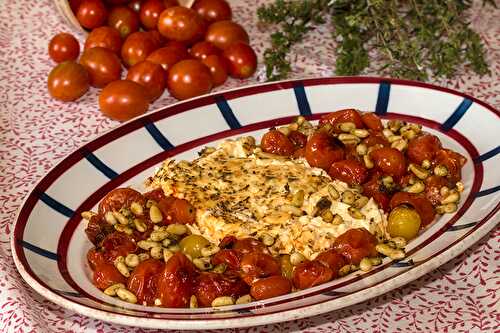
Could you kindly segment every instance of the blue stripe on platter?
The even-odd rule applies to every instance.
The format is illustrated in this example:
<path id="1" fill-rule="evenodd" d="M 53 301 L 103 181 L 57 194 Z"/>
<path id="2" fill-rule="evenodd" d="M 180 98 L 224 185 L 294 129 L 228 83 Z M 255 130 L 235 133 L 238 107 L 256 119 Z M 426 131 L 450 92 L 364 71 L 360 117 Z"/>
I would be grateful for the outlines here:
<path id="1" fill-rule="evenodd" d="M 17 242 L 24 248 L 49 259 L 57 261 L 59 259 L 58 258 L 57 254 L 34 245 L 26 241 L 18 239 Z"/>
<path id="2" fill-rule="evenodd" d="M 312 113 L 310 107 L 305 90 L 304 86 L 302 82 L 296 82 L 293 87 L 295 96 L 299 110 L 300 114 L 303 116 L 308 116 L 312 115 Z"/>
<path id="3" fill-rule="evenodd" d="M 500 145 L 495 148 L 481 155 L 474 159 L 474 162 L 477 163 L 483 162 L 489 159 L 494 157 L 499 154 L 500 154 Z"/>
<path id="4" fill-rule="evenodd" d="M 377 101 L 375 109 L 375 113 L 378 115 L 383 115 L 387 113 L 390 96 L 391 85 L 390 82 L 384 81 L 382 81 L 379 86 Z"/>
<path id="5" fill-rule="evenodd" d="M 465 97 L 461 103 L 447 120 L 441 125 L 441 129 L 444 131 L 448 131 L 454 127 L 457 124 L 473 103 L 471 99 L 466 98 Z"/>
<path id="6" fill-rule="evenodd" d="M 81 153 L 85 158 L 88 161 L 97 169 L 110 179 L 116 178 L 119 174 L 109 167 L 103 162 L 95 155 L 91 152 L 86 150 L 87 149 L 81 149 Z"/>
<path id="7" fill-rule="evenodd" d="M 162 149 L 166 151 L 171 149 L 175 147 L 174 146 L 159 130 L 153 123 L 149 122 L 145 122 L 144 126 L 149 133 Z"/>
<path id="8" fill-rule="evenodd" d="M 39 192 L 38 195 L 39 199 L 54 210 L 67 217 L 70 218 L 74 215 L 74 211 L 61 203 L 50 196 L 44 192 Z"/>
<path id="9" fill-rule="evenodd" d="M 232 110 L 224 96 L 220 95 L 216 96 L 215 95 L 215 99 L 217 106 L 219 109 L 226 122 L 231 129 L 238 129 L 242 127 Z"/>

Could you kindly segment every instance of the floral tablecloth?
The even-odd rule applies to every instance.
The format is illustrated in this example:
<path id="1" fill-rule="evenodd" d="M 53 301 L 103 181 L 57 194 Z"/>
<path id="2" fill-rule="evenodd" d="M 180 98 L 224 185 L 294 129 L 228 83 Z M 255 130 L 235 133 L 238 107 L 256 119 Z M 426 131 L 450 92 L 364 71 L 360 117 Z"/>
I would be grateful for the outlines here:
<path id="1" fill-rule="evenodd" d="M 25 283 L 17 272 L 12 259 L 9 239 L 18 208 L 30 189 L 58 160 L 104 131 L 119 125 L 101 116 L 97 106 L 97 91 L 93 89 L 76 103 L 60 103 L 49 98 L 46 88 L 46 77 L 53 64 L 47 56 L 47 42 L 57 32 L 72 31 L 57 14 L 54 4 L 50 0 L 16 1 L 1 0 L 0 5 L 0 258 L 0 332 L 154 332 L 136 328 L 114 325 L 85 317 L 64 309 L 42 298 Z M 224 332 L 499 332 L 500 322 L 499 302 L 500 294 L 500 229 L 497 228 L 466 252 L 438 269 L 406 286 L 379 297 L 342 310 L 306 319 L 266 326 L 229 330 Z M 482 8 L 478 3 L 471 12 L 473 26 L 484 39 L 492 75 L 481 78 L 466 72 L 455 80 L 443 81 L 438 84 L 461 90 L 500 108 L 500 9 Z M 302 45 L 294 50 L 294 77 L 333 76 L 334 61 L 332 57 L 335 44 L 327 38 L 330 30 L 326 27 L 310 34 Z M 252 42 L 261 55 L 266 45 L 266 35 L 257 29 L 255 13 L 256 6 L 266 1 L 233 1 L 235 19 L 249 29 Z M 258 78 L 245 81 L 230 80 L 222 89 L 254 83 L 262 78 L 262 67 Z M 165 93 L 150 109 L 154 109 L 174 101 Z"/>

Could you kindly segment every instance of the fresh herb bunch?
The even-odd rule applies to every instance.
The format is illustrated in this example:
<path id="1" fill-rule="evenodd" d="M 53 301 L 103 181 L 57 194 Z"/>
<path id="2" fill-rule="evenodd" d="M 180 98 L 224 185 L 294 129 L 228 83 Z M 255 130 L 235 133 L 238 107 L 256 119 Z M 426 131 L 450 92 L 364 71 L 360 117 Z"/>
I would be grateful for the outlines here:
<path id="1" fill-rule="evenodd" d="M 336 74 L 341 75 L 358 75 L 370 67 L 382 75 L 426 81 L 431 77 L 453 77 L 462 64 L 469 66 L 472 70 L 481 75 L 489 73 L 484 54 L 484 49 L 479 35 L 470 28 L 465 11 L 471 7 L 471 0 L 314 0 L 276 0 L 274 3 L 260 7 L 257 12 L 259 19 L 263 24 L 279 26 L 280 30 L 271 35 L 271 47 L 264 52 L 267 80 L 285 79 L 291 70 L 291 65 L 288 56 L 293 45 L 300 42 L 308 32 L 325 23 L 329 17 L 333 28 L 333 36 L 338 44 L 336 51 Z M 374 64 L 384 64 L 380 68 Z M 493 0 L 488 2 L 494 5 Z"/>

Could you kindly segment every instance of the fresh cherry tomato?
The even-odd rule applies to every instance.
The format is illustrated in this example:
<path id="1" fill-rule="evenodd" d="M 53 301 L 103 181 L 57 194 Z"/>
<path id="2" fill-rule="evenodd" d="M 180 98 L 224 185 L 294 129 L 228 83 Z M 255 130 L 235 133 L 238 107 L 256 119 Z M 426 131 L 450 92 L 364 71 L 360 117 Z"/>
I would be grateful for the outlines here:
<path id="1" fill-rule="evenodd" d="M 268 253 L 267 247 L 261 242 L 259 240 L 252 238 L 241 238 L 243 239 L 239 239 L 235 240 L 231 248 L 237 251 L 238 251 L 242 254 L 247 254 L 253 252 L 257 252 Z M 221 242 L 222 243 L 224 242 L 224 238 Z"/>
<path id="2" fill-rule="evenodd" d="M 107 263 L 103 263 L 98 265 L 95 269 L 93 273 L 93 283 L 98 289 L 104 290 L 114 284 L 121 283 L 126 285 L 126 279 L 117 269 L 113 264 Z"/>
<path id="3" fill-rule="evenodd" d="M 222 274 L 218 274 L 209 272 L 201 273 L 196 280 L 195 293 L 199 306 L 206 307 L 210 307 L 213 300 L 218 297 L 225 296 L 238 297 L 248 293 L 249 289 L 248 285 L 238 278 L 231 278 Z"/>
<path id="4" fill-rule="evenodd" d="M 223 0 L 198 0 L 193 4 L 193 9 L 202 17 L 208 22 L 212 22 L 226 20 L 231 20 L 232 16 L 232 12 L 230 6 L 227 1 Z"/>
<path id="5" fill-rule="evenodd" d="M 128 3 L 128 7 L 134 11 L 135 12 L 139 14 L 142 3 L 146 0 L 133 0 Z"/>
<path id="6" fill-rule="evenodd" d="M 160 97 L 164 91 L 166 86 L 166 74 L 161 65 L 156 64 L 149 61 L 143 61 L 132 66 L 129 70 L 127 74 L 127 79 L 138 83 L 145 87 L 147 91 L 151 101 L 153 101 Z"/>
<path id="7" fill-rule="evenodd" d="M 425 134 L 418 136 L 408 142 L 407 157 L 408 155 L 409 160 L 419 165 L 421 165 L 424 160 L 432 161 L 438 150 L 441 149 L 441 144 L 440 140 L 436 136 L 429 134 Z"/>
<path id="8" fill-rule="evenodd" d="M 159 277 L 164 268 L 165 263 L 159 260 L 153 259 L 148 259 L 141 262 L 134 268 L 128 280 L 127 289 L 134 293 L 136 296 L 139 304 L 146 302 L 147 305 L 153 305 L 156 295 L 156 289 Z"/>
<path id="9" fill-rule="evenodd" d="M 127 4 L 130 0 L 104 0 L 106 4 L 111 5 L 109 6 L 114 6 Z"/>
<path id="10" fill-rule="evenodd" d="M 136 244 L 132 237 L 124 233 L 115 231 L 105 237 L 101 244 L 103 251 L 104 258 L 110 263 L 113 263 L 116 258 L 120 256 L 124 257 L 131 253 L 136 252 L 137 248 Z"/>
<path id="11" fill-rule="evenodd" d="M 76 16 L 78 9 L 78 8 L 82 2 L 82 0 L 69 0 L 69 4 L 72 11 Z"/>
<path id="12" fill-rule="evenodd" d="M 421 228 L 429 224 L 434 220 L 435 216 L 435 211 L 433 206 L 431 202 L 422 194 L 416 194 L 405 192 L 399 192 L 394 194 L 390 201 L 391 210 L 400 205 L 407 205 L 411 206 L 416 210 L 419 215 L 421 219 Z"/>
<path id="13" fill-rule="evenodd" d="M 213 256 L 212 255 L 211 263 L 214 265 L 224 264 L 232 270 L 238 270 L 240 266 L 240 254 L 241 253 L 236 250 L 232 249 L 222 249 Z"/>
<path id="14" fill-rule="evenodd" d="M 399 177 L 403 176 L 406 172 L 406 160 L 404 154 L 400 151 L 394 148 L 384 147 L 372 151 L 369 156 L 371 157 L 377 169 L 388 175 Z"/>
<path id="15" fill-rule="evenodd" d="M 196 217 L 196 210 L 187 200 L 171 197 L 167 197 L 159 202 L 158 205 L 163 214 L 165 223 L 168 224 L 194 224 Z"/>
<path id="16" fill-rule="evenodd" d="M 140 20 L 144 28 L 148 30 L 156 29 L 158 21 L 160 15 L 166 8 L 162 0 L 147 0 L 142 3 L 139 13 Z"/>
<path id="17" fill-rule="evenodd" d="M 188 306 L 190 298 L 194 291 L 194 287 L 195 279 L 197 274 L 195 266 L 191 262 L 185 255 L 180 252 L 177 252 L 169 259 L 159 277 L 157 287 L 157 296 L 160 300 L 163 307 L 182 308 Z"/>
<path id="18" fill-rule="evenodd" d="M 218 55 L 211 55 L 202 60 L 203 64 L 207 66 L 210 71 L 212 76 L 212 80 L 214 87 L 221 85 L 226 81 L 228 77 L 229 65 L 226 59 Z"/>
<path id="19" fill-rule="evenodd" d="M 389 209 L 390 195 L 387 193 L 382 185 L 381 179 L 381 175 L 377 173 L 372 175 L 369 181 L 363 184 L 363 194 L 368 197 L 374 199 L 378 206 L 387 212 Z"/>
<path id="20" fill-rule="evenodd" d="M 446 167 L 448 171 L 447 178 L 452 182 L 456 182 L 461 180 L 461 169 L 465 164 L 467 160 L 465 157 L 460 154 L 449 149 L 441 149 L 436 152 L 435 158 L 433 162 L 434 165 L 442 165 Z"/>
<path id="21" fill-rule="evenodd" d="M 319 131 L 312 134 L 308 140 L 305 147 L 305 156 L 309 164 L 313 167 L 321 168 L 328 171 L 333 162 L 339 161 L 344 159 L 344 151 L 338 141 L 324 132 Z"/>
<path id="22" fill-rule="evenodd" d="M 294 144 L 290 141 L 286 135 L 277 130 L 273 128 L 268 131 L 268 132 L 264 134 L 261 140 L 261 149 L 265 152 L 278 155 L 285 156 L 289 156 L 294 153 L 295 148 Z"/>
<path id="23" fill-rule="evenodd" d="M 208 67 L 204 65 L 200 60 L 188 59 L 187 60 L 183 60 L 177 63 L 169 70 L 168 75 L 167 87 L 172 96 L 180 100 L 187 99 L 204 94 L 209 93 L 213 86 L 212 76 Z"/>
<path id="24" fill-rule="evenodd" d="M 243 42 L 236 41 L 224 49 L 223 55 L 229 62 L 229 73 L 232 77 L 236 78 L 243 79 L 247 78 L 251 76 L 255 73 L 257 66 L 257 57 L 254 50 L 247 44 Z"/>
<path id="25" fill-rule="evenodd" d="M 77 39 L 72 35 L 68 33 L 59 33 L 51 39 L 48 47 L 48 51 L 49 55 L 55 62 L 59 63 L 65 61 L 69 61 L 76 60 L 80 52 L 80 47 Z"/>
<path id="26" fill-rule="evenodd" d="M 120 60 L 116 54 L 109 49 L 101 47 L 93 47 L 85 50 L 82 55 L 79 61 L 81 65 L 85 67 L 89 74 L 90 79 L 90 83 L 92 86 L 101 88 L 105 86 L 109 83 L 120 79 L 122 69 Z"/>
<path id="27" fill-rule="evenodd" d="M 114 231 L 114 227 L 104 220 L 102 215 L 98 214 L 93 216 L 92 216 L 90 220 L 85 229 L 85 232 L 89 241 L 95 245 L 99 245 L 106 236 Z"/>
<path id="28" fill-rule="evenodd" d="M 109 192 L 100 202 L 98 206 L 98 213 L 104 216 L 106 212 L 111 211 L 118 211 L 122 208 L 129 208 L 132 203 L 136 202 L 144 206 L 145 202 L 143 195 L 139 192 L 130 188 L 118 188 Z"/>
<path id="29" fill-rule="evenodd" d="M 377 251 L 374 249 L 377 243 L 377 239 L 370 232 L 363 228 L 358 228 L 354 229 L 350 229 L 335 239 L 333 246 L 334 250 L 344 256 L 349 264 L 358 265 L 363 258 L 368 257 L 373 257 L 377 256 Z"/>
<path id="30" fill-rule="evenodd" d="M 342 268 L 346 263 L 345 258 L 340 254 L 333 249 L 330 249 L 319 254 L 315 259 L 315 261 L 319 261 L 328 267 L 332 270 L 332 278 L 336 278 L 341 267 Z"/>
<path id="31" fill-rule="evenodd" d="M 253 252 L 243 255 L 240 265 L 241 272 L 242 278 L 246 283 L 250 285 L 257 279 L 275 275 L 281 275 L 281 266 L 279 262 L 270 255 L 260 252 Z"/>
<path id="32" fill-rule="evenodd" d="M 425 195 L 428 200 L 434 205 L 440 205 L 441 200 L 444 199 L 440 192 L 441 188 L 449 185 L 446 178 L 434 175 L 431 175 L 425 179 Z"/>
<path id="33" fill-rule="evenodd" d="M 357 110 L 353 109 L 342 109 L 344 110 L 339 110 L 328 114 L 321 117 L 320 121 L 320 125 L 330 124 L 335 132 L 339 133 L 342 131 L 338 127 L 341 123 L 350 122 L 354 123 L 357 128 L 364 128 L 364 124 L 362 118 L 360 114 Z"/>
<path id="34" fill-rule="evenodd" d="M 166 39 L 156 30 L 149 30 L 151 31 L 147 31 L 146 33 L 151 40 L 153 41 L 155 48 L 155 50 L 161 47 L 163 47 L 166 42 Z"/>
<path id="35" fill-rule="evenodd" d="M 156 50 L 149 55 L 146 59 L 151 62 L 161 65 L 166 72 L 174 65 L 180 61 L 188 58 L 189 55 L 186 47 L 178 42 L 170 42 L 165 46 Z"/>
<path id="36" fill-rule="evenodd" d="M 192 9 L 178 6 L 168 8 L 161 13 L 158 22 L 158 31 L 169 40 L 173 40 L 192 43 L 201 38 L 205 32 L 206 28 L 204 20 Z"/>
<path id="37" fill-rule="evenodd" d="M 108 21 L 108 26 L 115 28 L 119 32 L 122 39 L 124 39 L 131 34 L 139 30 L 140 22 L 138 14 L 128 7 L 124 6 L 118 6 L 112 8 L 109 14 Z"/>
<path id="38" fill-rule="evenodd" d="M 107 262 L 104 256 L 102 251 L 98 251 L 95 247 L 90 249 L 87 253 L 87 260 L 92 270 L 96 270 L 94 269 L 101 264 L 102 264 Z"/>
<path id="39" fill-rule="evenodd" d="M 201 60 L 205 60 L 208 56 L 213 55 L 221 55 L 222 51 L 212 43 L 205 41 L 200 41 L 193 45 L 190 50 L 190 55 L 195 58 Z"/>
<path id="40" fill-rule="evenodd" d="M 109 83 L 102 91 L 99 96 L 99 104 L 101 112 L 109 118 L 120 121 L 125 121 L 140 115 L 146 112 L 148 108 L 150 98 L 145 88 L 141 85 L 135 82 L 128 80 L 120 80 Z"/>
<path id="41" fill-rule="evenodd" d="M 52 69 L 48 77 L 48 91 L 53 98 L 63 101 L 73 101 L 79 98 L 85 94 L 89 88 L 89 83 L 90 79 L 87 70 L 81 65 L 71 61 L 67 61 L 59 64 Z"/>
<path id="42" fill-rule="evenodd" d="M 340 180 L 349 184 L 349 185 L 360 184 L 364 183 L 368 176 L 368 170 L 365 165 L 360 162 L 356 160 L 341 160 L 333 163 L 329 169 L 328 173 L 332 178 Z"/>
<path id="43" fill-rule="evenodd" d="M 293 283 L 296 288 L 301 289 L 305 289 L 330 281 L 333 277 L 333 273 L 331 269 L 322 263 L 318 261 L 305 261 L 296 266 L 293 275 Z"/>
<path id="44" fill-rule="evenodd" d="M 79 22 L 84 28 L 88 29 L 92 29 L 96 28 L 105 24 L 108 13 L 106 8 L 101 0 L 83 0 L 78 8 L 76 16 Z"/>
<path id="45" fill-rule="evenodd" d="M 361 116 L 363 122 L 366 127 L 371 130 L 377 132 L 379 132 L 383 130 L 383 126 L 381 120 L 375 113 L 370 112 L 368 113 L 363 113 Z"/>
<path id="46" fill-rule="evenodd" d="M 122 40 L 119 32 L 115 29 L 111 27 L 107 26 L 102 26 L 92 30 L 87 37 L 84 47 L 85 50 L 96 47 L 101 47 L 106 48 L 114 52 L 115 54 L 120 55 L 121 48 L 122 44 Z"/>
<path id="47" fill-rule="evenodd" d="M 306 146 L 307 140 L 307 136 L 300 132 L 295 130 L 292 130 L 288 135 L 288 139 L 293 143 L 296 148 L 303 148 Z"/>
<path id="48" fill-rule="evenodd" d="M 276 275 L 265 278 L 260 279 L 254 282 L 251 286 L 250 293 L 253 298 L 257 300 L 261 300 L 279 296 L 284 295 L 290 293 L 292 288 L 292 284 L 289 279 L 280 275 Z"/>
<path id="49" fill-rule="evenodd" d="M 232 44 L 238 41 L 243 42 L 247 44 L 249 43 L 249 37 L 247 33 L 243 27 L 237 23 L 227 20 L 222 21 L 218 21 L 211 24 L 208 28 L 205 36 L 205 40 L 210 42 L 219 48 L 223 50 L 230 46 Z"/>
<path id="50" fill-rule="evenodd" d="M 155 42 L 147 32 L 134 32 L 128 36 L 123 44 L 121 51 L 121 56 L 123 61 L 125 65 L 129 67 L 134 65 L 144 60 L 157 48 L 157 44 Z"/>

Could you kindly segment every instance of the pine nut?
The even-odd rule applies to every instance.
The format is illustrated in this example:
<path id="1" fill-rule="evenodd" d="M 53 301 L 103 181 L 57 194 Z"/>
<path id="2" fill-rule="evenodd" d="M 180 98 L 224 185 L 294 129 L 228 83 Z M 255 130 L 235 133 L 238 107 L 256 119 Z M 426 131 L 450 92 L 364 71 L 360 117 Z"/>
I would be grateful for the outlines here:
<path id="1" fill-rule="evenodd" d="M 177 252 L 181 251 L 181 249 L 179 245 L 178 244 L 174 244 L 169 246 L 168 245 L 168 250 L 174 253 Z"/>
<path id="2" fill-rule="evenodd" d="M 298 116 L 295 121 L 299 126 L 303 124 L 306 120 L 303 116 Z"/>
<path id="3" fill-rule="evenodd" d="M 218 307 L 232 305 L 234 304 L 234 300 L 232 297 L 228 296 L 222 296 L 214 299 L 211 304 L 212 307 Z"/>
<path id="4" fill-rule="evenodd" d="M 160 242 L 166 239 L 169 235 L 168 231 L 166 226 L 163 226 L 152 232 L 149 237 L 152 241 L 159 242 Z"/>
<path id="5" fill-rule="evenodd" d="M 144 250 L 149 250 L 154 247 L 161 247 L 160 243 L 154 241 L 148 240 L 142 240 L 138 242 L 137 241 L 137 246 Z"/>
<path id="6" fill-rule="evenodd" d="M 128 277 L 130 276 L 130 273 L 127 266 L 126 265 L 123 261 L 118 261 L 118 262 L 115 260 L 114 264 L 117 269 L 123 276 Z M 122 257 L 121 257 L 122 259 L 124 258 Z"/>
<path id="7" fill-rule="evenodd" d="M 405 253 L 401 250 L 399 249 L 395 249 L 386 244 L 377 244 L 376 247 L 376 251 L 394 260 L 397 260 L 402 259 L 405 257 Z"/>
<path id="8" fill-rule="evenodd" d="M 204 257 L 209 257 L 215 254 L 220 251 L 220 249 L 217 245 L 213 244 L 211 244 L 201 249 L 201 255 Z M 266 244 L 266 243 L 263 238 L 263 243 L 267 246 L 273 245 L 271 244 L 274 243 L 274 238 L 266 234 L 264 234 L 272 238 L 272 242 L 270 245 Z"/>
<path id="9" fill-rule="evenodd" d="M 333 185 L 329 184 L 328 186 L 327 184 L 327 190 L 329 195 L 333 200 L 337 200 L 340 197 L 338 192 Z"/>
<path id="10" fill-rule="evenodd" d="M 144 212 L 142 205 L 137 202 L 132 202 L 130 209 L 133 214 L 137 216 L 142 216 Z"/>
<path id="11" fill-rule="evenodd" d="M 460 195 L 458 192 L 454 191 L 450 191 L 448 196 L 441 200 L 441 204 L 455 203 L 459 201 L 460 199 Z"/>
<path id="12" fill-rule="evenodd" d="M 450 193 L 450 189 L 446 186 L 443 186 L 440 190 L 440 195 L 443 197 L 449 196 L 447 195 Z"/>
<path id="13" fill-rule="evenodd" d="M 429 171 L 415 164 L 411 163 L 408 168 L 412 173 L 420 179 L 426 179 L 429 175 Z"/>
<path id="14" fill-rule="evenodd" d="M 434 169 L 434 174 L 438 176 L 445 177 L 448 175 L 448 169 L 443 165 L 437 165 Z"/>
<path id="15" fill-rule="evenodd" d="M 340 123 L 338 127 L 339 127 L 340 130 L 347 133 L 351 132 L 351 131 L 356 129 L 356 125 L 352 122 L 342 122 L 344 123 Z"/>
<path id="16" fill-rule="evenodd" d="M 299 208 L 292 205 L 284 204 L 286 205 L 282 205 L 280 209 L 281 210 L 284 212 L 286 212 L 296 216 L 301 216 L 303 213 L 303 211 Z"/>
<path id="17" fill-rule="evenodd" d="M 343 134 L 339 134 L 338 139 L 342 141 L 345 144 L 358 143 L 362 140 L 356 136 L 352 134 L 348 134 L 342 133 Z"/>
<path id="18" fill-rule="evenodd" d="M 359 198 L 354 201 L 353 206 L 354 207 L 360 209 L 364 207 L 368 202 L 369 201 L 368 197 L 364 196 L 360 196 Z"/>
<path id="19" fill-rule="evenodd" d="M 105 213 L 104 217 L 107 223 L 114 225 L 118 222 L 114 215 L 111 211 L 109 211 Z"/>
<path id="20" fill-rule="evenodd" d="M 304 194 L 305 194 L 303 190 L 300 190 L 293 194 L 291 204 L 296 207 L 301 207 L 303 203 L 304 199 Z"/>
<path id="21" fill-rule="evenodd" d="M 382 263 L 382 259 L 379 257 L 373 257 L 371 258 L 370 259 L 370 260 L 373 266 L 377 266 L 381 264 Z"/>
<path id="22" fill-rule="evenodd" d="M 394 142 L 402 139 L 402 137 L 398 135 L 394 135 L 390 136 L 386 139 L 390 142 L 388 143 L 392 143 Z"/>
<path id="23" fill-rule="evenodd" d="M 403 132 L 401 132 L 401 136 L 406 139 L 409 140 L 410 140 L 416 137 L 417 133 L 413 130 L 411 129 Z"/>
<path id="24" fill-rule="evenodd" d="M 342 199 L 341 199 L 343 203 L 350 205 L 354 203 L 355 199 L 355 197 L 352 191 L 344 191 L 342 194 Z"/>
<path id="25" fill-rule="evenodd" d="M 381 180 L 383 185 L 387 188 L 391 188 L 394 184 L 394 181 L 392 176 L 383 176 Z"/>
<path id="26" fill-rule="evenodd" d="M 235 304 L 246 304 L 252 302 L 252 297 L 248 294 L 247 294 L 240 297 L 236 300 Z"/>
<path id="27" fill-rule="evenodd" d="M 129 227 L 125 225 L 119 224 L 115 224 L 114 227 L 115 230 L 119 232 L 122 232 L 128 235 L 131 235 L 133 232 L 133 230 Z"/>
<path id="28" fill-rule="evenodd" d="M 129 222 L 129 221 L 122 213 L 118 212 L 113 212 L 113 214 L 116 219 L 119 223 L 123 225 L 127 225 Z"/>
<path id="29" fill-rule="evenodd" d="M 298 252 L 295 252 L 290 255 L 290 262 L 293 266 L 297 266 L 298 265 L 306 260 L 305 256 Z"/>
<path id="30" fill-rule="evenodd" d="M 165 238 L 162 242 L 162 246 L 167 247 L 172 244 L 170 243 L 172 242 L 169 238 Z"/>
<path id="31" fill-rule="evenodd" d="M 339 269 L 338 274 L 341 277 L 348 275 L 351 271 L 351 265 L 345 265 Z"/>
<path id="32" fill-rule="evenodd" d="M 391 240 L 395 245 L 396 247 L 401 249 L 405 247 L 407 244 L 407 242 L 405 238 L 401 237 L 393 237 L 395 238 L 391 238 Z"/>
<path id="33" fill-rule="evenodd" d="M 195 295 L 192 295 L 190 298 L 190 308 L 198 308 L 198 303 L 197 299 Z"/>
<path id="34" fill-rule="evenodd" d="M 164 262 L 168 262 L 169 259 L 173 256 L 173 252 L 171 250 L 167 249 L 163 249 L 163 258 Z"/>
<path id="35" fill-rule="evenodd" d="M 216 273 L 220 273 L 221 274 L 225 272 L 227 268 L 227 265 L 223 263 L 216 265 L 212 270 L 212 272 Z"/>
<path id="36" fill-rule="evenodd" d="M 151 247 L 150 253 L 151 257 L 158 260 L 163 258 L 163 248 L 161 246 Z"/>
<path id="37" fill-rule="evenodd" d="M 364 219 L 365 217 L 365 215 L 361 213 L 362 212 L 358 209 L 353 207 L 349 207 L 348 210 L 349 215 L 355 219 Z"/>
<path id="38" fill-rule="evenodd" d="M 421 166 L 425 169 L 429 169 L 431 166 L 431 162 L 429 160 L 425 159 L 424 161 L 423 159 Z"/>
<path id="39" fill-rule="evenodd" d="M 391 148 L 394 148 L 400 151 L 404 151 L 408 146 L 407 141 L 403 139 L 395 141 L 391 144 Z"/>
<path id="40" fill-rule="evenodd" d="M 157 306 L 161 306 L 162 304 L 162 303 L 161 299 L 157 298 L 154 300 L 154 305 Z"/>
<path id="41" fill-rule="evenodd" d="M 147 253 L 142 253 L 138 254 L 139 261 L 141 262 L 146 260 L 150 258 L 149 254 Z"/>
<path id="42" fill-rule="evenodd" d="M 366 155 L 368 149 L 366 145 L 367 144 L 361 143 L 356 146 L 356 153 L 361 156 Z"/>
<path id="43" fill-rule="evenodd" d="M 163 220 L 163 216 L 161 210 L 156 205 L 152 205 L 150 208 L 149 212 L 150 220 L 154 223 L 158 223 L 162 221 Z"/>
<path id="44" fill-rule="evenodd" d="M 390 120 L 387 125 L 388 128 L 393 132 L 398 132 L 399 130 L 403 125 L 401 121 L 397 120 Z"/>
<path id="45" fill-rule="evenodd" d="M 104 293 L 105 294 L 109 296 L 116 296 L 116 293 L 117 289 L 121 288 L 125 288 L 125 285 L 121 283 L 117 283 L 110 286 L 103 291 Z"/>
<path id="46" fill-rule="evenodd" d="M 137 266 L 140 263 L 139 256 L 135 254 L 130 253 L 132 254 L 128 254 L 125 258 L 125 264 L 129 267 L 133 268 Z"/>
<path id="47" fill-rule="evenodd" d="M 266 233 L 265 233 L 261 235 L 261 240 L 264 245 L 268 246 L 272 246 L 274 244 L 275 240 L 272 236 Z"/>
<path id="48" fill-rule="evenodd" d="M 290 130 L 289 127 L 283 127 L 285 126 L 277 128 L 277 130 L 286 136 L 288 136 L 290 134 Z"/>
<path id="49" fill-rule="evenodd" d="M 459 193 L 463 192 L 464 190 L 464 184 L 462 182 L 458 181 L 457 183 L 456 181 L 456 188 Z"/>
<path id="50" fill-rule="evenodd" d="M 187 227 L 183 224 L 171 224 L 167 226 L 167 232 L 176 235 L 183 235 L 187 233 L 188 231 Z"/>
<path id="51" fill-rule="evenodd" d="M 362 259 L 359 265 L 360 270 L 364 271 L 365 272 L 370 271 L 372 268 L 372 263 L 370 259 L 371 258 L 366 257 Z"/>
<path id="52" fill-rule="evenodd" d="M 124 288 L 118 288 L 116 291 L 117 296 L 122 300 L 133 304 L 137 303 L 137 297 L 130 291 Z"/>
<path id="53" fill-rule="evenodd" d="M 336 214 L 335 214 L 331 223 L 334 225 L 339 225 L 343 223 L 344 222 L 342 217 L 340 215 Z"/>
<path id="54" fill-rule="evenodd" d="M 416 134 L 417 132 L 417 134 L 421 132 L 422 126 L 423 125 L 417 124 L 412 123 L 410 124 L 409 125 L 410 129 L 412 129 Z"/>
<path id="55" fill-rule="evenodd" d="M 366 167 L 366 168 L 370 169 L 374 167 L 374 164 L 369 155 L 370 154 L 367 154 L 363 156 L 363 160 Z"/>
<path id="56" fill-rule="evenodd" d="M 210 258 L 196 258 L 192 261 L 195 266 L 202 271 L 205 271 L 210 269 L 213 267 L 210 261 Z"/>
<path id="57" fill-rule="evenodd" d="M 420 193 L 424 191 L 425 190 L 425 186 L 423 182 L 421 181 L 417 181 L 412 185 L 406 188 L 405 191 L 409 193 Z"/>
<path id="58" fill-rule="evenodd" d="M 133 223 L 137 231 L 141 232 L 145 232 L 147 230 L 147 226 L 145 222 L 140 219 L 137 218 L 133 220 Z"/>
<path id="59" fill-rule="evenodd" d="M 321 213 L 320 215 L 323 221 L 327 223 L 328 223 L 332 222 L 334 217 L 333 214 L 330 209 L 324 209 Z"/>
<path id="60" fill-rule="evenodd" d="M 454 213 L 458 208 L 456 203 L 448 203 L 446 204 L 437 206 L 436 208 L 436 212 L 441 215 L 447 213 Z"/>
<path id="61" fill-rule="evenodd" d="M 382 132 L 385 137 L 388 138 L 394 135 L 394 134 L 391 130 L 386 128 L 386 130 L 385 128 Z"/>
<path id="62" fill-rule="evenodd" d="M 359 138 L 364 138 L 368 137 L 370 133 L 365 129 L 354 129 L 353 131 L 352 129 L 350 133 L 354 135 Z"/>
<path id="63" fill-rule="evenodd" d="M 90 220 L 93 216 L 98 215 L 94 212 L 90 211 L 85 211 L 81 213 L 81 217 L 86 220 L 89 221 L 90 221 Z"/>
<path id="64" fill-rule="evenodd" d="M 288 125 L 289 130 L 292 131 L 297 131 L 299 128 L 299 124 L 297 123 L 292 123 Z"/>

